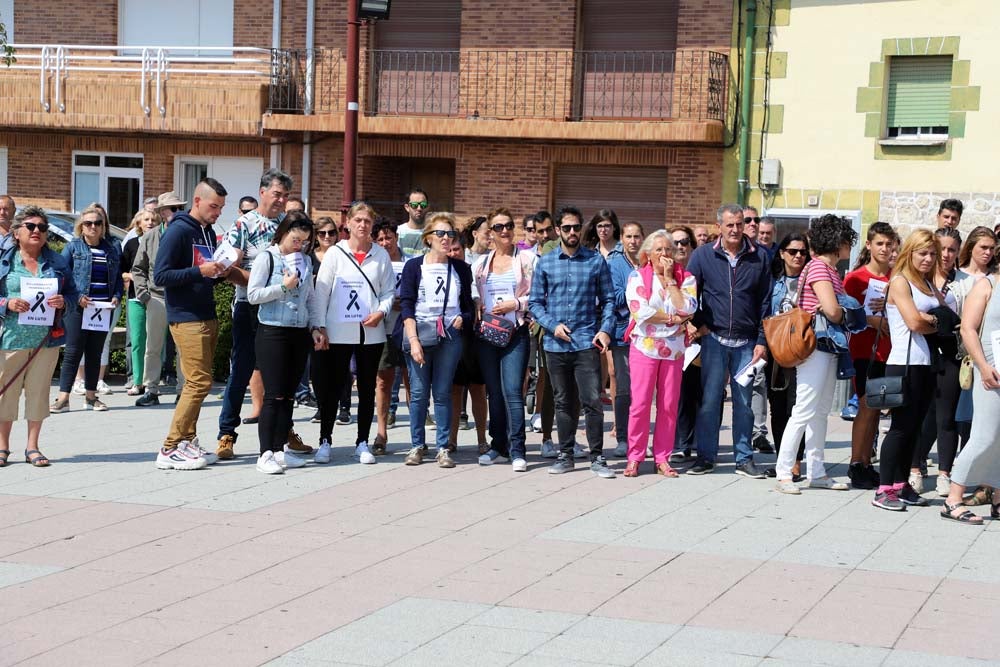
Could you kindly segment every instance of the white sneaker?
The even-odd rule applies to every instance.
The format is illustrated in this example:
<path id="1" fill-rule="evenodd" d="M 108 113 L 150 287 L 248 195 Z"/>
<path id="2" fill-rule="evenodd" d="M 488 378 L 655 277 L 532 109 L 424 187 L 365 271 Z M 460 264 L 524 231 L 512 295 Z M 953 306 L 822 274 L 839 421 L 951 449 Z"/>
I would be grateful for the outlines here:
<path id="1" fill-rule="evenodd" d="M 553 459 L 557 458 L 559 452 L 551 439 L 543 441 L 541 448 L 541 457 L 548 459 Z"/>
<path id="2" fill-rule="evenodd" d="M 197 470 L 205 468 L 208 465 L 204 458 L 200 457 L 196 450 L 192 450 L 188 441 L 182 441 L 177 447 L 169 450 L 161 448 L 157 456 L 156 463 L 157 468 L 163 470 Z"/>
<path id="3" fill-rule="evenodd" d="M 529 422 L 531 429 L 535 432 L 541 432 L 541 418 L 540 414 L 536 414 L 532 416 Z"/>
<path id="4" fill-rule="evenodd" d="M 808 484 L 808 488 L 824 489 L 840 491 L 847 491 L 850 487 L 845 483 L 836 481 L 828 476 L 825 476 L 817 479 L 810 480 Z"/>
<path id="5" fill-rule="evenodd" d="M 317 464 L 326 464 L 330 463 L 332 456 L 332 448 L 329 441 L 325 439 L 323 439 L 314 457 L 314 462 Z"/>
<path id="6" fill-rule="evenodd" d="M 919 495 L 925 493 L 924 482 L 924 476 L 919 472 L 911 472 L 909 475 L 908 482 L 915 492 Z"/>
<path id="7" fill-rule="evenodd" d="M 478 460 L 479 465 L 487 466 L 492 465 L 499 459 L 505 459 L 507 458 L 495 450 L 491 449 L 479 457 Z"/>
<path id="8" fill-rule="evenodd" d="M 218 462 L 218 457 L 216 453 L 208 451 L 201 447 L 197 437 L 196 436 L 192 442 L 191 440 L 191 447 L 199 452 L 200 452 L 201 457 L 205 459 L 208 465 L 212 465 Z"/>
<path id="9" fill-rule="evenodd" d="M 283 474 L 283 468 L 276 459 L 275 452 L 268 451 L 262 454 L 261 454 L 256 465 L 257 470 L 266 474 Z"/>
<path id="10" fill-rule="evenodd" d="M 574 442 L 573 452 L 574 454 L 574 458 L 580 459 L 589 458 L 589 450 L 585 449 L 578 443 Z"/>
<path id="11" fill-rule="evenodd" d="M 355 457 L 358 458 L 359 462 L 363 464 L 372 464 L 376 463 L 376 459 L 370 450 L 367 441 L 363 441 L 356 446 L 355 453 Z"/>
<path id="12" fill-rule="evenodd" d="M 85 395 L 86 393 L 84 382 L 81 380 L 77 380 L 74 384 L 72 388 L 72 393 L 79 395 Z"/>
<path id="13" fill-rule="evenodd" d="M 517 458 L 512 461 L 512 472 L 526 472 L 527 468 L 527 464 L 525 459 L 521 458 Z"/>
<path id="14" fill-rule="evenodd" d="M 97 393 L 103 395 L 108 395 L 113 394 L 113 390 L 108 386 L 104 380 L 100 380 L 97 385 Z"/>
<path id="15" fill-rule="evenodd" d="M 951 482 L 950 476 L 946 473 L 939 471 L 937 476 L 936 485 L 936 491 L 939 497 L 946 497 L 949 495 Z"/>
<path id="16" fill-rule="evenodd" d="M 284 451 L 286 452 L 281 452 L 283 460 L 281 464 L 284 468 L 301 468 L 306 466 L 307 462 L 305 458 L 297 454 L 290 451 Z"/>
<path id="17" fill-rule="evenodd" d="M 278 451 L 273 453 L 273 458 L 283 469 L 287 467 L 285 459 L 285 451 Z"/>

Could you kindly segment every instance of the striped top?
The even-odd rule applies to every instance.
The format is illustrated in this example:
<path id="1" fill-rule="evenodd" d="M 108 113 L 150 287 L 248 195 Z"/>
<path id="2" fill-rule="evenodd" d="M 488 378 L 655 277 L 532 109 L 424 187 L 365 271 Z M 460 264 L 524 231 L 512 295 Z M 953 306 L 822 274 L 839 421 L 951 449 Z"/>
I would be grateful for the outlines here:
<path id="1" fill-rule="evenodd" d="M 92 246 L 90 249 L 92 255 L 91 274 L 90 286 L 88 295 L 91 299 L 99 301 L 109 301 L 112 299 L 111 288 L 109 282 L 109 272 L 107 256 L 105 251 L 97 247 Z"/>
<path id="2" fill-rule="evenodd" d="M 845 294 L 842 280 L 838 272 L 819 259 L 812 259 L 804 268 L 800 278 L 800 298 L 799 307 L 812 314 L 816 313 L 819 308 L 819 301 L 812 286 L 817 282 L 831 282 L 835 293 L 841 295 Z"/>

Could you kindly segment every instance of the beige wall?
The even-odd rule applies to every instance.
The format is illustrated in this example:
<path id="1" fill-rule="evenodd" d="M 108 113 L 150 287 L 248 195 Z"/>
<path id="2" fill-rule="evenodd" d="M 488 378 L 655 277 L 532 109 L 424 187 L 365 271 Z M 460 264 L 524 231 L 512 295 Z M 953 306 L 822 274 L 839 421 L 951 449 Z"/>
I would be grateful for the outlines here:
<path id="1" fill-rule="evenodd" d="M 863 2 L 818 2 L 814 0 L 792 0 L 789 25 L 775 28 L 774 51 L 788 53 L 787 78 L 771 80 L 771 104 L 784 106 L 782 131 L 768 135 L 765 156 L 782 160 L 784 188 L 861 189 L 871 191 L 943 192 L 991 192 L 997 189 L 995 162 L 1000 150 L 1000 134 L 997 130 L 1000 107 L 1000 87 L 994 85 L 1000 60 L 995 31 L 1000 24 L 1000 3 L 989 0 L 878 0 Z M 882 40 L 890 37 L 960 36 L 958 60 L 971 60 L 970 86 L 981 86 L 980 110 L 967 112 L 965 138 L 953 140 L 951 160 L 875 160 L 875 139 L 865 136 L 865 114 L 856 112 L 857 88 L 868 86 L 870 64 L 881 60 Z M 755 181 L 757 164 L 750 164 Z"/>

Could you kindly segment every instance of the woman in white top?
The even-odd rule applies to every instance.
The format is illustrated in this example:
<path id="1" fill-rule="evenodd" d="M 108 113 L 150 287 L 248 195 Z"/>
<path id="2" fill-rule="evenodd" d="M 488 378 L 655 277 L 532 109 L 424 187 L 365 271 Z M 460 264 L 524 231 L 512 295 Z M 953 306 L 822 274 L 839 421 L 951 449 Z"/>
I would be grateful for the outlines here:
<path id="1" fill-rule="evenodd" d="M 331 440 L 337 405 L 346 378 L 350 378 L 349 367 L 351 356 L 355 356 L 359 404 L 355 455 L 363 464 L 375 463 L 375 458 L 369 449 L 368 442 L 374 411 L 376 376 L 386 338 L 385 321 L 394 303 L 395 275 L 389 255 L 383 248 L 372 242 L 371 231 L 377 213 L 368 203 L 358 202 L 349 208 L 347 226 L 351 236 L 325 251 L 316 282 L 316 307 L 326 323 L 320 330 L 329 343 L 326 349 L 314 353 L 312 364 L 312 378 L 320 413 L 320 447 L 316 454 L 316 463 L 328 463 L 331 455 Z"/>
<path id="2" fill-rule="evenodd" d="M 907 505 L 928 505 L 927 501 L 920 497 L 908 483 L 908 476 L 919 429 L 932 399 L 932 371 L 930 350 L 925 335 L 936 332 L 936 317 L 928 312 L 940 304 L 939 293 L 933 283 L 940 247 L 936 236 L 930 230 L 920 229 L 911 233 L 902 246 L 888 290 L 886 313 L 892 344 L 886 367 L 886 376 L 905 376 L 907 403 L 892 410 L 891 425 L 881 448 L 880 483 L 872 504 L 880 508 L 893 511 L 904 511 Z"/>

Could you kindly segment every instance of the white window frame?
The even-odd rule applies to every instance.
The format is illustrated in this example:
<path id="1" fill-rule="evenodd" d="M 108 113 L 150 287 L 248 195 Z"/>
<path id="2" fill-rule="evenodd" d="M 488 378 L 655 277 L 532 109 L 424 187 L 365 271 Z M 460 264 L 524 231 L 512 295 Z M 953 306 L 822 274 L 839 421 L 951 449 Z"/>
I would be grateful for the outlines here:
<path id="1" fill-rule="evenodd" d="M 859 236 L 859 240 L 851 250 L 850 264 L 856 262 L 857 256 L 864 244 L 861 238 L 862 220 L 862 210 L 854 209 L 843 210 L 811 208 L 772 208 L 763 210 L 761 216 L 789 217 L 804 218 L 808 221 L 826 214 L 832 214 L 851 219 L 853 229 Z M 775 238 L 774 243 L 780 243 L 781 239 Z"/>
<path id="2" fill-rule="evenodd" d="M 206 166 L 206 172 L 211 176 L 213 157 L 209 156 L 198 156 L 186 155 L 184 156 L 175 156 L 174 163 L 174 176 L 173 181 L 174 185 L 173 189 L 182 199 L 184 198 L 183 185 L 183 166 L 189 164 L 201 164 Z"/>
<path id="3" fill-rule="evenodd" d="M 5 146 L 0 146 L 0 194 L 8 194 L 8 148 Z"/>
<path id="4" fill-rule="evenodd" d="M 98 202 L 107 209 L 108 204 L 107 197 L 107 181 L 108 177 L 134 178 L 139 179 L 140 205 L 144 198 L 144 180 L 145 156 L 141 153 L 129 153 L 82 151 L 73 151 L 71 158 L 71 198 L 72 196 L 71 207 L 74 213 L 79 213 L 78 205 L 87 206 L 90 202 L 75 202 L 77 173 L 97 173 L 99 177 L 99 193 Z M 107 167 L 103 166 L 105 157 L 115 157 L 138 158 L 143 159 L 143 168 Z M 81 155 L 90 156 L 97 156 L 101 158 L 101 165 L 96 167 L 90 166 L 76 166 L 76 157 Z"/>

